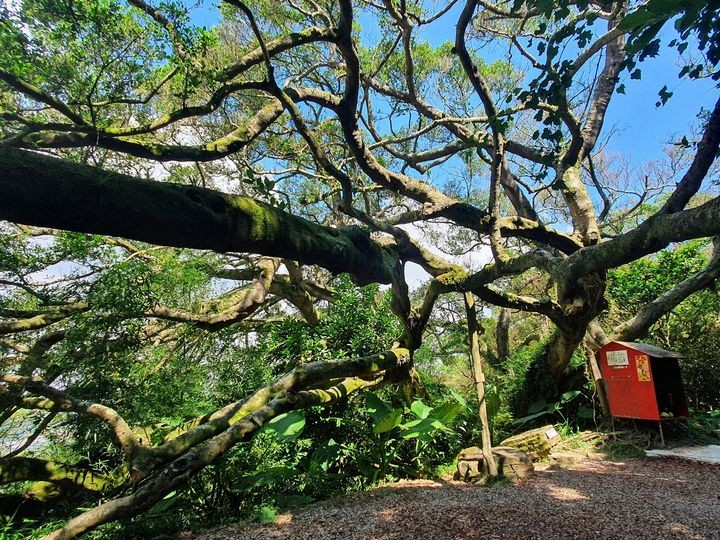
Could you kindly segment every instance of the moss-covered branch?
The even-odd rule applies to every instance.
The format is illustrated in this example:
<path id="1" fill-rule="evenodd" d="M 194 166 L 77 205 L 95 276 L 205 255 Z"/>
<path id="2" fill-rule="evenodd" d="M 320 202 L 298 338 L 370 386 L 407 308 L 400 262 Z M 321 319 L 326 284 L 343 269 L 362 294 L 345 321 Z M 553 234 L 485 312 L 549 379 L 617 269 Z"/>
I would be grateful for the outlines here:
<path id="1" fill-rule="evenodd" d="M 377 354 L 360 358 L 320 361 L 299 366 L 271 383 L 257 390 L 245 399 L 229 404 L 215 412 L 187 423 L 169 436 L 167 442 L 158 447 L 144 449 L 137 453 L 132 465 L 134 475 L 138 478 L 144 477 L 154 468 L 186 452 L 195 446 L 245 419 L 281 395 L 303 391 L 311 388 L 320 387 L 330 381 L 352 377 L 369 378 L 378 376 L 383 372 L 401 367 L 409 362 L 410 354 L 406 349 L 393 349 Z"/>
<path id="2" fill-rule="evenodd" d="M 64 486 L 86 489 L 92 491 L 101 491 L 109 482 L 108 478 L 90 470 L 35 458 L 21 457 L 12 457 L 5 459 L 0 459 L 0 484 L 4 484 L 23 481 L 48 481 Z"/>
<path id="3" fill-rule="evenodd" d="M 169 492 L 182 486 L 195 474 L 218 458 L 233 446 L 249 437 L 275 416 L 288 411 L 318 405 L 326 405 L 345 398 L 352 393 L 383 381 L 383 377 L 365 378 L 349 376 L 328 388 L 311 389 L 294 392 L 284 391 L 226 429 L 174 460 L 146 481 L 133 494 L 106 502 L 71 520 L 62 528 L 47 536 L 44 540 L 70 540 L 107 522 L 135 516 L 148 510 Z M 373 358 L 379 361 L 391 359 L 400 360 L 408 357 L 407 351 L 396 350 L 391 356 L 384 353 Z M 358 362 L 363 363 L 361 359 L 347 362 L 339 361 L 333 366 L 338 374 L 346 372 L 348 366 Z M 312 378 L 315 369 L 305 374 Z"/>
<path id="4" fill-rule="evenodd" d="M 720 234 L 720 196 L 700 206 L 676 213 L 654 215 L 635 229 L 601 244 L 586 247 L 574 253 L 558 266 L 557 273 L 565 283 L 573 283 L 584 276 L 620 266 L 665 248 L 671 243 Z"/>
<path id="5" fill-rule="evenodd" d="M 318 264 L 333 272 L 349 272 L 360 282 L 390 283 L 396 259 L 392 251 L 375 243 L 366 231 L 356 227 L 336 229 L 316 224 L 249 197 L 233 196 L 208 189 L 141 180 L 134 177 L 76 164 L 26 151 L 0 147 L 0 170 L 5 171 L 0 187 L 0 218 L 15 222 L 82 232 L 119 236 L 161 245 L 207 249 L 223 252 L 236 251 L 283 257 L 309 264 Z"/>
<path id="6" fill-rule="evenodd" d="M 0 335 L 5 334 L 35 330 L 46 327 L 63 320 L 75 314 L 89 310 L 89 305 L 83 301 L 63 306 L 52 308 L 48 311 L 44 313 L 35 314 L 27 318 L 18 320 L 0 321 Z"/>
<path id="7" fill-rule="evenodd" d="M 706 267 L 691 275 L 668 291 L 662 294 L 644 306 L 630 319 L 616 326 L 612 331 L 612 340 L 633 341 L 644 336 L 653 324 L 692 294 L 710 286 L 720 279 L 720 238 L 716 237 L 713 256 Z"/>
<path id="8" fill-rule="evenodd" d="M 125 454 L 129 457 L 133 456 L 139 447 L 134 434 L 124 419 L 113 409 L 102 404 L 79 400 L 70 396 L 64 392 L 47 384 L 40 377 L 27 377 L 10 374 L 2 374 L 0 378 L 0 382 L 4 383 L 9 386 L 19 388 L 41 396 L 46 399 L 40 399 L 29 397 L 22 399 L 21 406 L 49 410 L 70 411 L 88 415 L 99 419 L 111 427 Z"/>

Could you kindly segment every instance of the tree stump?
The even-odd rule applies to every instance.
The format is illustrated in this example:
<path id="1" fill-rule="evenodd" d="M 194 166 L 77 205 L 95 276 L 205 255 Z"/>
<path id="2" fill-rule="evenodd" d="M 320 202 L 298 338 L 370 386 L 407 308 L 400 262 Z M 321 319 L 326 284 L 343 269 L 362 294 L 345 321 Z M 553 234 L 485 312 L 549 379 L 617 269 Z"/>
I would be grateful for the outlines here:
<path id="1" fill-rule="evenodd" d="M 517 484 L 529 477 L 534 470 L 533 462 L 528 455 L 524 452 L 515 448 L 500 446 L 493 448 L 493 452 L 498 462 L 498 470 L 505 478 L 515 484 Z"/>
<path id="2" fill-rule="evenodd" d="M 467 482 L 485 482 L 487 474 L 484 458 L 480 447 L 475 446 L 462 450 L 457 457 L 457 469 L 453 477 L 456 480 L 461 480 Z"/>
<path id="3" fill-rule="evenodd" d="M 547 425 L 540 428 L 533 429 L 506 439 L 500 443 L 502 446 L 515 448 L 523 451 L 528 454 L 533 461 L 537 461 L 546 457 L 550 454 L 551 448 L 560 442 L 560 436 L 552 425 Z"/>
<path id="4" fill-rule="evenodd" d="M 526 453 L 514 448 L 506 447 L 494 447 L 492 451 L 497 461 L 498 472 L 508 480 L 517 484 L 529 476 L 534 470 L 532 462 Z M 481 449 L 477 446 L 468 448 L 460 452 L 457 457 L 457 469 L 453 478 L 457 480 L 484 484 L 488 479 L 488 475 Z"/>

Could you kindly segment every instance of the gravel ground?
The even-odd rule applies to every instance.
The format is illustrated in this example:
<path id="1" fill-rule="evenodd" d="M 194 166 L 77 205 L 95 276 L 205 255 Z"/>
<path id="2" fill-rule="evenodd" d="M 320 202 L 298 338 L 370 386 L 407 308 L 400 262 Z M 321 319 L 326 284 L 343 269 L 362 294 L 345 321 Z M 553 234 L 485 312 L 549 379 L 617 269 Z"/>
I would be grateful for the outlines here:
<path id="1" fill-rule="evenodd" d="M 565 470 L 540 470 L 521 486 L 504 485 L 482 488 L 456 482 L 405 481 L 299 509 L 293 513 L 281 515 L 273 526 L 256 524 L 228 526 L 197 535 L 182 535 L 196 540 L 255 539 L 411 539 L 603 539 L 664 539 L 669 538 L 720 539 L 720 466 L 665 459 L 628 461 L 623 463 L 587 459 Z"/>

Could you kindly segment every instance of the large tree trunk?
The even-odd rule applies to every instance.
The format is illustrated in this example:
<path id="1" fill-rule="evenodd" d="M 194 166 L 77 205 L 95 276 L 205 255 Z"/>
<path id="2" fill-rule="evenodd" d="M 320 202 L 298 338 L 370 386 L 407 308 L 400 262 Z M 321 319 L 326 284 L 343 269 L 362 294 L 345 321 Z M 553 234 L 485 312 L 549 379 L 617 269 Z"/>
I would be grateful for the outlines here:
<path id="1" fill-rule="evenodd" d="M 4 172 L 0 188 L 0 218 L 18 223 L 96 234 L 119 236 L 160 245 L 214 250 L 220 252 L 245 252 L 291 259 L 307 264 L 317 264 L 335 273 L 348 272 L 361 284 L 373 282 L 389 283 L 398 260 L 392 251 L 377 244 L 364 229 L 357 227 L 333 228 L 319 225 L 252 198 L 227 194 L 204 188 L 143 180 L 126 175 L 45 156 L 34 152 L 0 147 L 0 170 Z"/>
<path id="2" fill-rule="evenodd" d="M 540 400 L 544 400 L 549 403 L 557 401 L 562 393 L 571 389 L 575 389 L 583 383 L 585 377 L 584 368 L 578 369 L 567 369 L 573 354 L 583 340 L 584 332 L 579 328 L 576 334 L 565 334 L 557 329 L 540 353 L 532 360 L 525 374 L 522 390 L 514 395 L 511 407 L 514 411 L 521 413 L 526 412 L 530 405 Z"/>

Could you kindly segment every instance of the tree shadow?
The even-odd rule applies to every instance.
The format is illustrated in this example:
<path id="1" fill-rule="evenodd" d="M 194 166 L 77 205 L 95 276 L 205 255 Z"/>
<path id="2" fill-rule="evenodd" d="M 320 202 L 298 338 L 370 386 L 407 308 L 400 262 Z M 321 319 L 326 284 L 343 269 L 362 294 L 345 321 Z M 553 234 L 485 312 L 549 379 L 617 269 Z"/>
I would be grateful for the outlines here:
<path id="1" fill-rule="evenodd" d="M 720 466 L 669 460 L 630 460 L 626 462 L 592 461 L 587 460 L 569 469 L 537 471 L 530 480 L 519 486 L 500 483 L 488 488 L 455 482 L 406 481 L 312 505 L 283 517 L 280 523 L 266 526 L 248 525 L 217 531 L 207 538 L 255 538 L 432 539 L 582 539 L 591 538 L 614 539 L 640 538 L 655 539 L 673 538 L 720 539 Z"/>

